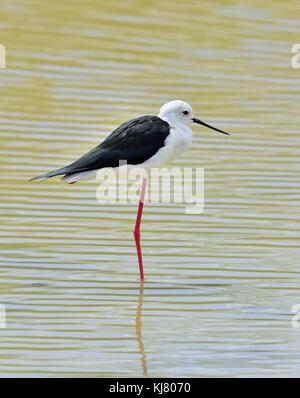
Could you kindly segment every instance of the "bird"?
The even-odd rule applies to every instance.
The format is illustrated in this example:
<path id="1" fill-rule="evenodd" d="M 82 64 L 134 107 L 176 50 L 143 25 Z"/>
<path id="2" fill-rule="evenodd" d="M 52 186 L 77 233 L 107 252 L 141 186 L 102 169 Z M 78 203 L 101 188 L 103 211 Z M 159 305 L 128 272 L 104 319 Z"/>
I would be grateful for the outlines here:
<path id="1" fill-rule="evenodd" d="M 62 176 L 61 180 L 69 184 L 73 184 L 103 168 L 117 168 L 125 161 L 127 165 L 140 166 L 145 168 L 158 167 L 179 157 L 188 149 L 192 142 L 193 133 L 190 127 L 192 123 L 198 124 L 226 135 L 230 134 L 206 123 L 194 116 L 192 106 L 187 102 L 180 100 L 173 100 L 162 105 L 157 115 L 145 115 L 130 120 L 122 124 L 111 133 L 104 141 L 74 162 L 56 170 L 33 177 L 28 181 L 43 180 L 58 176 Z M 147 179 L 143 178 L 134 232 L 140 272 L 140 281 L 144 280 L 143 260 L 140 242 L 140 229 Z"/>

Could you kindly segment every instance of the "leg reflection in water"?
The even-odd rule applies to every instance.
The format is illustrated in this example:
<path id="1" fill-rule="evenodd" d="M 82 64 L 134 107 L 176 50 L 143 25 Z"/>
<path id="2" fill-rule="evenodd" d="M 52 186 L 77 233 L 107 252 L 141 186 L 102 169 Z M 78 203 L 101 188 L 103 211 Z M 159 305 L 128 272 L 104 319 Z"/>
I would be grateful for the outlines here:
<path id="1" fill-rule="evenodd" d="M 136 330 L 136 338 L 140 355 L 140 356 L 142 371 L 144 377 L 148 377 L 148 371 L 147 360 L 143 342 L 142 337 L 142 313 L 144 294 L 144 283 L 142 280 L 140 283 L 139 294 L 139 296 L 136 315 L 136 324 L 135 322 Z"/>

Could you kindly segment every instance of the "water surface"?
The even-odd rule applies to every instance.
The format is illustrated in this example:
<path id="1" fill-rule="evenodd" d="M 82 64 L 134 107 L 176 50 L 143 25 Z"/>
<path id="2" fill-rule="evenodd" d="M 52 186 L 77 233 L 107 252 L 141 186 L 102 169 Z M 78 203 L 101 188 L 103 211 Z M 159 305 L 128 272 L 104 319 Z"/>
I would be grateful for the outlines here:
<path id="1" fill-rule="evenodd" d="M 35 0 L 4 0 L 1 4 L 1 42 L 7 48 L 7 69 L 0 71 L 1 258 L 0 301 L 6 308 L 7 328 L 0 331 L 0 371 L 2 376 L 235 376 L 298 376 L 300 369 L 300 330 L 291 328 L 291 306 L 300 303 L 299 242 L 300 229 L 299 216 L 299 70 L 291 68 L 291 46 L 299 40 L 300 3 L 292 0 L 287 3 L 254 1 L 242 6 L 223 0 L 207 2 L 131 1 L 62 0 L 58 3 Z M 136 208 L 132 205 L 99 205 L 95 198 L 97 184 L 90 180 L 69 186 L 56 180 L 43 183 L 29 183 L 27 179 L 70 162 L 97 144 L 122 122 L 142 114 L 156 114 L 161 103 L 178 98 L 191 102 L 198 117 L 233 134 L 228 138 L 195 125 L 193 147 L 175 164 L 181 167 L 205 167 L 205 212 L 199 215 L 186 215 L 182 205 L 146 205 L 142 230 L 146 277 L 145 285 L 140 287 L 132 232 Z"/>

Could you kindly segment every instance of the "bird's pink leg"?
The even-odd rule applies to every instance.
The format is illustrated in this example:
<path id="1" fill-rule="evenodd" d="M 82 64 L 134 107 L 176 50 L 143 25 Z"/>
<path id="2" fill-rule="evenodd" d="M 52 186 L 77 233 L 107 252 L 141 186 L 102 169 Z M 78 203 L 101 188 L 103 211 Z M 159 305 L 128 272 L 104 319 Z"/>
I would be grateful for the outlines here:
<path id="1" fill-rule="evenodd" d="M 141 189 L 140 199 L 137 214 L 135 226 L 134 231 L 134 235 L 136 246 L 137 253 L 138 257 L 140 276 L 140 280 L 142 281 L 144 280 L 144 276 L 143 263 L 141 247 L 140 242 L 140 227 L 142 214 L 143 210 L 145 194 L 146 189 L 147 179 L 143 178 Z"/>

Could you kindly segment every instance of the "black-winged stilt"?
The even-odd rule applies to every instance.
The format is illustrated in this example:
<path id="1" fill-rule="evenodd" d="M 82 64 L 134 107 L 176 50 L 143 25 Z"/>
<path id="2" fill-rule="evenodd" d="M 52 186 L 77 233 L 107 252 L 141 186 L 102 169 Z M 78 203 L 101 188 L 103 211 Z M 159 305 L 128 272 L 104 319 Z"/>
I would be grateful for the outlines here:
<path id="1" fill-rule="evenodd" d="M 157 116 L 142 116 L 131 120 L 121 125 L 115 130 L 99 145 L 73 163 L 62 168 L 35 177 L 30 180 L 47 179 L 56 176 L 63 175 L 61 180 L 66 182 L 72 184 L 100 169 L 118 167 L 125 161 L 128 165 L 134 165 L 144 167 L 150 167 L 159 166 L 168 161 L 174 160 L 178 157 L 188 148 L 192 141 L 192 131 L 189 126 L 192 123 L 197 123 L 224 134 L 229 135 L 229 133 L 213 127 L 194 117 L 192 108 L 187 102 L 176 100 L 167 103 L 162 106 Z M 142 184 L 140 198 L 134 231 L 134 235 L 139 263 L 140 275 L 140 279 L 144 281 L 144 276 L 142 254 L 140 242 L 140 226 L 143 208 L 147 180 L 144 178 Z"/>

